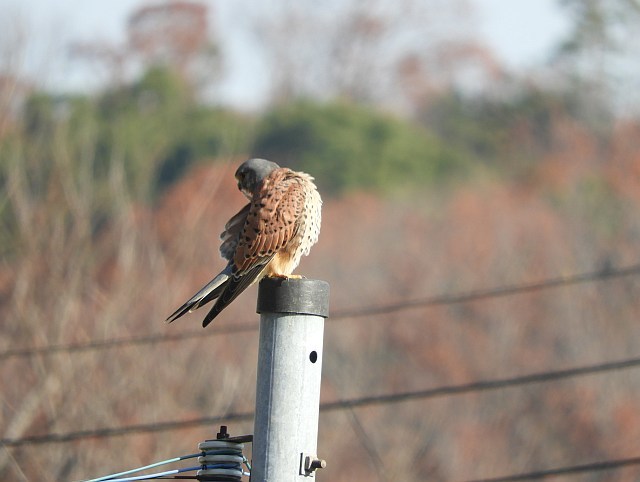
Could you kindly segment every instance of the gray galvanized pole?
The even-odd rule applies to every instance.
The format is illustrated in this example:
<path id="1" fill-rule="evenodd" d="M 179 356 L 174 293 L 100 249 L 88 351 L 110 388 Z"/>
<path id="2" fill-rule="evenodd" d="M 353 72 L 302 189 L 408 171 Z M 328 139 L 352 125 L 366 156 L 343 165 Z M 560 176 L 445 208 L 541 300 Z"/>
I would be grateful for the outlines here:
<path id="1" fill-rule="evenodd" d="M 329 293 L 329 284 L 319 280 L 266 278 L 260 283 L 257 310 L 260 314 L 260 329 L 251 482 L 279 482 L 308 481 L 315 476 L 315 470 L 324 467 L 325 462 L 317 457 L 317 442 L 323 342 L 324 318 L 328 317 Z"/>

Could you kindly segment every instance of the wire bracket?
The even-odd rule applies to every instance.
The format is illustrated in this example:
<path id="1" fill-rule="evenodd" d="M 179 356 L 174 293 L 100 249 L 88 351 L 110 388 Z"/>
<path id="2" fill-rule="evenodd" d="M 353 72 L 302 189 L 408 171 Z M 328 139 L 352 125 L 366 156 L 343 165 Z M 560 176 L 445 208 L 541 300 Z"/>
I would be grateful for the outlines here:
<path id="1" fill-rule="evenodd" d="M 311 454 L 301 453 L 300 462 L 300 470 L 299 474 L 308 477 L 314 477 L 316 469 L 321 469 L 326 468 L 327 464 L 324 459 L 319 459 L 316 454 Z"/>
<path id="2" fill-rule="evenodd" d="M 232 482 L 241 481 L 243 475 L 246 475 L 243 470 L 242 464 L 248 462 L 243 453 L 244 442 L 252 442 L 252 436 L 230 437 L 225 426 L 221 426 L 220 430 L 215 440 L 207 440 L 198 444 L 198 449 L 203 453 L 197 458 L 201 466 L 197 473 L 197 479 L 201 481 Z"/>

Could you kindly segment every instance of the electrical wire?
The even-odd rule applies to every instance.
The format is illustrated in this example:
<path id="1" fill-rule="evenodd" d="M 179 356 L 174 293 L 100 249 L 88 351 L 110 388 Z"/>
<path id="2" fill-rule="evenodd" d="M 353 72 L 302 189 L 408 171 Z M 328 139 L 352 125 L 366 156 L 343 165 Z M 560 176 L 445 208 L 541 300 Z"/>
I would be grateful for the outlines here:
<path id="1" fill-rule="evenodd" d="M 455 304 L 526 293 L 566 286 L 606 280 L 640 274 L 640 263 L 623 268 L 615 269 L 609 267 L 596 271 L 552 278 L 540 281 L 486 289 L 482 289 L 451 295 L 445 295 L 414 299 L 367 308 L 339 310 L 332 314 L 331 318 L 351 318 L 387 314 L 420 307 Z"/>
<path id="2" fill-rule="evenodd" d="M 169 476 L 189 472 L 197 471 L 203 469 L 209 470 L 214 469 L 232 470 L 237 471 L 238 476 L 242 475 L 249 476 L 250 474 L 237 469 L 239 468 L 235 465 L 231 464 L 216 464 L 212 465 L 202 465 L 177 469 L 174 469 L 161 472 L 130 477 L 116 478 L 96 479 L 106 482 L 131 482 L 143 480 L 163 479 Z M 143 469 L 134 469 L 133 472 L 137 472 Z M 191 479 L 198 477 L 187 477 Z M 175 478 L 182 478 L 180 477 L 172 477 Z"/>
<path id="3" fill-rule="evenodd" d="M 18 438 L 8 438 L 0 439 L 0 447 L 16 447 L 28 445 L 36 445 L 56 443 L 65 443 L 83 439 L 98 438 L 103 438 L 133 434 L 158 432 L 210 425 L 214 425 L 227 422 L 236 422 L 253 420 L 253 412 L 231 413 L 224 415 L 197 418 L 188 420 L 170 421 L 147 424 L 138 424 L 119 427 L 94 429 L 70 432 L 66 433 L 51 433 L 39 435 L 35 435 Z"/>
<path id="4" fill-rule="evenodd" d="M 434 398 L 516 387 L 530 384 L 547 382 L 632 368 L 640 367 L 640 358 L 632 358 L 630 359 L 553 371 L 542 372 L 507 378 L 472 382 L 465 384 L 443 386 L 429 389 L 381 395 L 368 396 L 350 400 L 343 400 L 321 404 L 321 410 L 327 411 L 336 410 L 341 410 L 349 408 L 391 404 L 405 402 L 413 400 Z"/>
<path id="5" fill-rule="evenodd" d="M 176 469 L 150 474 L 135 476 L 133 477 L 117 478 L 99 479 L 108 482 L 130 482 L 142 480 L 147 480 L 156 479 L 176 474 L 196 471 L 201 469 L 201 466 L 195 466 L 186 468 Z M 216 468 L 228 468 L 231 466 L 221 466 Z"/>
<path id="6" fill-rule="evenodd" d="M 230 463 L 222 460 L 214 464 L 203 463 L 198 466 L 169 470 L 157 473 L 128 477 L 123 477 L 162 466 L 186 460 L 208 455 L 236 455 L 233 451 L 229 451 L 225 449 L 219 450 L 203 450 L 197 453 L 180 456 L 133 469 L 83 481 L 84 482 L 125 482 L 158 478 L 163 478 L 167 476 L 182 473 L 199 470 L 223 469 L 237 471 L 238 475 L 249 475 L 251 474 L 243 471 L 241 464 L 235 463 Z M 251 472 L 251 466 L 247 458 L 242 454 L 242 461 Z"/>
<path id="7" fill-rule="evenodd" d="M 505 378 L 479 381 L 456 385 L 447 385 L 428 389 L 387 394 L 366 396 L 358 398 L 321 403 L 320 412 L 346 410 L 368 406 L 393 404 L 411 401 L 473 393 L 522 386 L 537 383 L 549 382 L 602 373 L 640 367 L 640 357 L 552 371 L 541 372 Z M 0 439 L 0 447 L 17 447 L 21 446 L 65 442 L 88 438 L 99 438 L 130 434 L 174 430 L 194 426 L 209 425 L 224 422 L 253 420 L 254 415 L 251 411 L 182 421 L 173 421 L 151 424 L 134 425 L 115 428 L 107 428 L 66 433 L 37 435 L 20 438 L 8 438 Z"/>
<path id="8" fill-rule="evenodd" d="M 609 460 L 592 463 L 536 471 L 492 478 L 476 479 L 468 482 L 505 482 L 531 480 L 541 479 L 549 477 L 571 475 L 609 470 L 618 469 L 630 466 L 640 465 L 640 457 L 634 457 L 625 459 Z"/>
<path id="9" fill-rule="evenodd" d="M 184 460 L 195 458 L 201 455 L 202 451 L 197 453 L 181 456 L 165 460 L 158 462 L 134 469 L 113 474 L 84 481 L 85 482 L 101 482 L 114 479 L 121 476 L 128 475 L 145 470 L 147 470 L 172 463 L 178 462 Z"/>
<path id="10" fill-rule="evenodd" d="M 640 365 L 640 357 L 620 361 L 494 380 L 479 381 L 466 384 L 445 386 L 424 390 L 382 395 L 368 396 L 355 399 L 323 403 L 320 411 L 345 410 L 372 405 L 379 405 L 512 387 L 635 367 Z M 330 319 L 351 318 L 386 314 L 418 307 L 453 304 L 511 295 L 570 285 L 640 274 L 640 264 L 622 269 L 613 269 L 549 279 L 534 283 L 515 285 L 458 294 L 417 299 L 368 308 L 337 310 Z M 200 330 L 171 335 L 156 335 L 116 339 L 85 343 L 53 345 L 38 348 L 10 350 L 0 353 L 0 359 L 59 353 L 68 353 L 183 340 L 205 336 L 255 331 L 259 327 L 254 323 L 244 323 L 223 327 L 217 327 L 204 333 Z M 0 439 L 0 446 L 9 447 L 71 441 L 86 438 L 96 438 L 147 432 L 163 431 L 228 421 L 251 420 L 254 413 L 238 413 L 215 417 L 205 417 L 197 419 L 73 432 L 64 434 L 50 434 L 12 439 Z M 489 479 L 480 479 L 473 482 L 501 482 L 509 480 L 530 480 L 552 476 L 618 468 L 623 466 L 640 464 L 640 458 L 616 460 L 539 471 Z M 115 478 L 184 459 L 176 458 L 140 468 L 92 480 L 90 482 L 108 481 L 113 482 L 124 482 L 165 477 L 201 468 L 177 469 L 158 473 L 126 478 Z"/>
<path id="11" fill-rule="evenodd" d="M 169 335 L 165 334 L 159 334 L 135 337 L 125 337 L 81 343 L 58 344 L 39 347 L 19 349 L 12 349 L 0 352 L 0 361 L 10 358 L 24 358 L 39 355 L 50 355 L 58 353 L 72 353 L 144 345 L 181 341 L 191 339 L 212 336 L 228 335 L 255 331 L 259 328 L 256 322 L 246 322 L 225 326 L 215 326 L 205 332 L 201 330 L 191 330 Z"/>
<path id="12" fill-rule="evenodd" d="M 388 481 L 387 473 L 384 462 L 380 456 L 374 442 L 375 438 L 369 436 L 353 407 L 349 407 L 346 411 L 348 417 L 352 428 L 361 445 L 365 451 L 373 466 L 374 470 L 380 481 L 384 482 Z"/>
<path id="13" fill-rule="evenodd" d="M 443 295 L 407 300 L 366 308 L 348 308 L 334 311 L 328 320 L 329 322 L 341 319 L 383 315 L 415 308 L 463 303 L 532 292 L 560 287 L 612 279 L 640 274 L 640 264 L 616 269 L 610 268 L 579 274 L 552 278 L 536 282 L 504 286 L 495 288 L 475 290 L 452 295 Z M 137 337 L 119 338 L 83 343 L 71 343 L 19 349 L 11 349 L 0 352 L 0 361 L 11 358 L 25 358 L 39 355 L 46 356 L 58 353 L 73 353 L 170 342 L 190 339 L 257 331 L 259 327 L 256 322 L 246 322 L 223 326 L 215 326 L 205 331 L 201 330 L 184 331 L 178 334 L 161 334 Z"/>

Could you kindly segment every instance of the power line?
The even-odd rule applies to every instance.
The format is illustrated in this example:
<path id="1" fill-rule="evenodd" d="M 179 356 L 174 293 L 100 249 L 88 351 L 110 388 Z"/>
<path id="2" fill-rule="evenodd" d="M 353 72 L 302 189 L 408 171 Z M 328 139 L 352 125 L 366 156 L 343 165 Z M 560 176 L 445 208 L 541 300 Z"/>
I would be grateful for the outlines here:
<path id="1" fill-rule="evenodd" d="M 543 372 L 507 378 L 472 382 L 465 384 L 443 386 L 429 389 L 382 395 L 369 396 L 356 399 L 331 402 L 321 404 L 321 410 L 328 411 L 359 407 L 397 403 L 421 399 L 458 395 L 521 386 L 536 383 L 547 382 L 631 368 L 640 366 L 640 357 L 624 360 L 553 371 Z"/>
<path id="2" fill-rule="evenodd" d="M 133 434 L 140 433 L 148 433 L 174 430 L 207 425 L 214 425 L 224 422 L 235 422 L 253 420 L 253 412 L 241 412 L 217 416 L 203 417 L 187 420 L 173 421 L 145 424 L 138 424 L 120 427 L 92 429 L 58 434 L 54 433 L 30 436 L 19 438 L 10 438 L 0 439 L 0 447 L 17 447 L 29 445 L 37 445 L 70 442 L 82 439 L 95 438 L 103 438 Z"/>
<path id="3" fill-rule="evenodd" d="M 553 278 L 536 282 L 472 291 L 451 295 L 442 295 L 403 301 L 367 308 L 350 308 L 334 311 L 328 321 L 386 314 L 422 307 L 454 304 L 507 296 L 591 282 L 600 281 L 640 274 L 640 263 L 628 267 L 617 269 L 607 269 L 580 274 Z M 213 327 L 207 330 L 193 330 L 171 335 L 160 334 L 147 336 L 111 339 L 84 343 L 72 343 L 20 349 L 12 349 L 0 352 L 0 361 L 10 358 L 23 358 L 38 355 L 49 355 L 59 353 L 68 353 L 108 349 L 120 347 L 161 343 L 213 336 L 258 331 L 258 324 L 254 322 L 245 322 L 221 327 Z"/>
<path id="4" fill-rule="evenodd" d="M 163 334 L 158 334 L 143 336 L 126 337 L 95 341 L 83 343 L 74 343 L 51 345 L 40 347 L 17 349 L 11 349 L 0 353 L 0 361 L 10 358 L 22 358 L 40 355 L 50 355 L 58 353 L 72 353 L 142 345 L 171 342 L 217 335 L 227 335 L 255 331 L 259 328 L 257 322 L 244 322 L 226 326 L 215 326 L 205 332 L 202 330 L 191 330 L 169 335 Z"/>
<path id="5" fill-rule="evenodd" d="M 640 263 L 624 268 L 616 269 L 608 268 L 591 272 L 558 277 L 530 283 L 519 284 L 495 288 L 476 290 L 453 295 L 445 295 L 421 298 L 368 308 L 338 310 L 331 318 L 350 318 L 386 314 L 413 308 L 440 305 L 445 305 L 461 303 L 520 294 L 554 288 L 630 276 L 640 274 Z"/>
<path id="6" fill-rule="evenodd" d="M 531 480 L 541 479 L 554 476 L 571 475 L 588 472 L 593 472 L 616 469 L 622 468 L 628 466 L 640 465 L 640 457 L 633 457 L 633 458 L 610 460 L 592 463 L 536 471 L 492 478 L 480 479 L 473 480 L 468 482 L 505 482 Z"/>
<path id="7" fill-rule="evenodd" d="M 320 412 L 348 410 L 367 406 L 384 405 L 419 400 L 515 387 L 536 383 L 541 383 L 632 368 L 640 366 L 640 357 L 560 370 L 535 373 L 507 378 L 479 381 L 464 384 L 444 386 L 422 390 L 370 396 L 324 403 L 320 404 Z M 37 435 L 20 438 L 10 438 L 0 439 L 0 446 L 10 447 L 65 442 L 88 438 L 99 438 L 138 433 L 165 431 L 224 422 L 253 420 L 253 413 L 243 412 L 211 417 L 205 417 L 182 421 L 172 421 L 149 424 L 143 424 L 114 428 L 108 428 L 71 432 L 63 434 L 51 434 Z"/>

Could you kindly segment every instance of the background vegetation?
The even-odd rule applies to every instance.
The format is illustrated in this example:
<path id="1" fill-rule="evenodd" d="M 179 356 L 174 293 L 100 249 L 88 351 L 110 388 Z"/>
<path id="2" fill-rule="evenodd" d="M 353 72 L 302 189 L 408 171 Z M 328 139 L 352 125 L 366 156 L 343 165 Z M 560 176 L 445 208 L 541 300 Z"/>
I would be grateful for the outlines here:
<path id="1" fill-rule="evenodd" d="M 162 320 L 223 265 L 217 254 L 218 234 L 227 219 L 244 203 L 231 177 L 237 164 L 249 156 L 262 156 L 315 175 L 325 200 L 321 240 L 299 272 L 331 282 L 333 311 L 530 282 L 577 273 L 637 265 L 640 240 L 640 107 L 615 89 L 626 81 L 607 67 L 623 61 L 637 45 L 627 41 L 637 25 L 637 2 L 617 1 L 561 2 L 574 27 L 551 61 L 523 77 L 503 71 L 477 42 L 457 32 L 438 38 L 419 10 L 404 25 L 397 49 L 384 50 L 399 29 L 393 17 L 351 1 L 339 17 L 330 9 L 308 6 L 302 19 L 309 29 L 286 30 L 301 21 L 301 12 L 291 5 L 260 32 L 273 61 L 272 94 L 265 108 L 248 114 L 204 99 L 197 68 L 213 54 L 209 44 L 188 66 L 171 58 L 145 57 L 139 73 L 89 94 L 62 94 L 32 87 L 5 67 L 0 92 L 0 423 L 3 441 L 38 435 L 183 420 L 253 410 L 257 333 L 224 334 L 207 331 L 188 340 L 125 345 L 106 349 L 9 356 L 11 350 L 198 331 L 201 313 L 167 326 Z M 467 480 L 640 455 L 640 373 L 628 370 L 547 384 L 321 414 L 319 453 L 330 465 L 317 477 L 322 480 Z M 322 401 L 424 389 L 616 360 L 638 355 L 638 277 L 630 277 L 493 299 L 326 322 Z M 217 427 L 199 426 L 173 430 L 83 439 L 74 442 L 0 447 L 1 480 L 73 480 L 92 477 L 195 451 L 198 441 L 212 437 Z M 224 329 L 256 319 L 254 287 L 227 310 L 214 327 Z M 575 477 L 581 480 L 638 480 L 639 467 Z M 465 67 L 480 62 L 484 75 L 480 90 L 461 87 Z M 230 423 L 232 434 L 251 433 L 251 422 Z M 626 82 L 637 79 L 631 65 Z"/>

